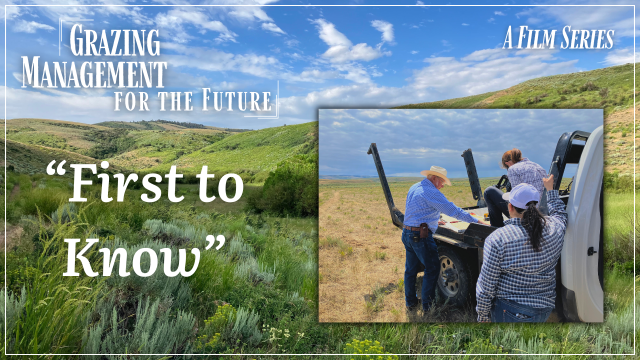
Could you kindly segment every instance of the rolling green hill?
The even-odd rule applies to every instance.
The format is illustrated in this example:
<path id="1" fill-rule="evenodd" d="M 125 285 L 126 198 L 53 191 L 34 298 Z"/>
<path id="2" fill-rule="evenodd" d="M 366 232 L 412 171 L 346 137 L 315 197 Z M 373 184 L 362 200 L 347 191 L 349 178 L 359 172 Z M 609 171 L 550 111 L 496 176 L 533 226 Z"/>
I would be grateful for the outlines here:
<path id="1" fill-rule="evenodd" d="M 86 162 L 95 162 L 107 159 L 113 166 L 131 171 L 158 172 L 168 171 L 172 165 L 177 165 L 182 173 L 198 173 L 203 165 L 209 165 L 209 171 L 246 173 L 247 180 L 264 181 L 269 171 L 273 170 L 279 162 L 294 155 L 311 153 L 318 150 L 317 122 L 251 131 L 207 127 L 196 124 L 161 121 L 148 121 L 131 123 L 121 122 L 109 122 L 93 125 L 45 119 L 15 119 L 7 121 L 7 137 L 14 146 L 8 151 L 23 154 L 33 150 L 35 157 L 40 157 L 40 151 L 74 154 Z M 26 155 L 13 160 L 20 172 L 44 172 L 47 163 L 31 163 Z"/>
<path id="2" fill-rule="evenodd" d="M 53 160 L 57 160 L 56 164 L 63 160 L 67 161 L 65 168 L 69 169 L 68 164 L 74 163 L 91 164 L 100 164 L 99 160 L 78 154 L 70 151 L 37 145 L 25 144 L 10 140 L 6 140 L 7 155 L 7 167 L 21 173 L 28 174 L 45 173 L 47 165 Z M 67 171 L 65 176 L 71 177 L 74 173 Z M 118 171 L 118 167 L 110 167 L 111 170 Z M 4 140 L 1 140 L 0 146 L 4 147 Z"/>
<path id="3" fill-rule="evenodd" d="M 21 143 L 45 146 L 55 148 L 64 149 L 80 153 L 89 149 L 97 145 L 95 138 L 91 136 L 91 132 L 109 130 L 107 127 L 56 120 L 40 119 L 22 118 L 7 120 L 7 138 Z"/>
<path id="4" fill-rule="evenodd" d="M 527 81 L 504 90 L 465 97 L 432 102 L 405 105 L 396 108 L 405 109 L 446 109 L 465 108 L 510 109 L 514 108 L 529 109 L 604 109 L 605 149 L 605 171 L 618 172 L 623 175 L 633 174 L 634 130 L 633 120 L 634 80 L 633 64 L 622 65 L 589 71 L 537 78 Z M 640 160 L 640 153 L 635 160 Z"/>
<path id="5" fill-rule="evenodd" d="M 535 78 L 504 90 L 465 97 L 433 102 L 413 104 L 397 107 L 401 108 L 498 108 L 502 109 L 513 108 L 539 108 L 543 109 L 558 108 L 603 108 L 606 115 L 628 108 L 633 103 L 633 64 L 612 67 L 583 72 Z"/>
<path id="6" fill-rule="evenodd" d="M 257 179 L 263 180 L 269 172 L 274 169 L 279 162 L 295 155 L 317 152 L 318 148 L 318 122 L 311 122 L 302 124 L 270 128 L 231 135 L 202 149 L 181 157 L 172 163 L 164 163 L 152 168 L 152 170 L 165 171 L 173 164 L 185 172 L 199 172 L 203 165 L 207 165 L 210 172 L 220 172 L 233 171 L 249 173 L 255 175 Z"/>

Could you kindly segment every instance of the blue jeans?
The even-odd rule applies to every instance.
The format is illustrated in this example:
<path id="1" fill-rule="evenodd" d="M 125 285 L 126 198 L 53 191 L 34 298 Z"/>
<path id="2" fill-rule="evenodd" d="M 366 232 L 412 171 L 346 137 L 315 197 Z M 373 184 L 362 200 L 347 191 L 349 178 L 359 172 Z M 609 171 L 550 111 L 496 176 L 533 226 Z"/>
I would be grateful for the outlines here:
<path id="1" fill-rule="evenodd" d="M 487 205 L 490 221 L 491 226 L 496 227 L 504 227 L 504 222 L 502 214 L 509 217 L 508 206 L 506 200 L 502 199 L 503 192 L 499 189 L 494 186 L 490 186 L 485 189 L 484 194 L 484 198 Z"/>
<path id="2" fill-rule="evenodd" d="M 497 298 L 491 312 L 491 322 L 545 322 L 548 318 L 553 310 L 553 308 L 534 308 L 530 306 L 521 304 L 511 300 Z"/>
<path id="3" fill-rule="evenodd" d="M 419 231 L 411 231 L 403 228 L 402 241 L 406 250 L 406 260 L 404 280 L 405 296 L 406 306 L 411 307 L 418 304 L 418 300 L 416 294 L 416 279 L 421 264 L 425 266 L 422 288 L 422 301 L 423 309 L 427 310 L 434 299 L 439 273 L 439 265 L 440 263 L 436 244 L 431 233 L 428 237 L 415 243 L 412 238 L 416 235 L 419 239 Z"/>

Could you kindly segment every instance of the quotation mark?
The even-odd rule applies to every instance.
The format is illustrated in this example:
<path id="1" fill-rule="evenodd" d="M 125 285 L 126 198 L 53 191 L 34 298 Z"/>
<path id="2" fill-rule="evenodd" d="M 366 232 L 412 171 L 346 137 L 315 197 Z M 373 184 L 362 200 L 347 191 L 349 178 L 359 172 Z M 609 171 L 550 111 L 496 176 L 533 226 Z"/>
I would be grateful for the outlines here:
<path id="1" fill-rule="evenodd" d="M 205 249 L 205 250 L 209 250 L 214 244 L 217 240 L 220 244 L 214 249 L 219 250 L 225 243 L 225 237 L 222 235 L 217 235 L 219 236 L 215 237 L 212 235 L 207 235 L 206 239 L 208 243 Z"/>
<path id="2" fill-rule="evenodd" d="M 46 171 L 48 175 L 53 175 L 56 173 L 59 175 L 63 175 L 67 172 L 66 171 L 63 167 L 63 166 L 66 162 L 66 160 L 64 160 L 58 165 L 57 170 L 54 170 L 53 167 L 56 161 L 54 160 L 48 164 Z"/>

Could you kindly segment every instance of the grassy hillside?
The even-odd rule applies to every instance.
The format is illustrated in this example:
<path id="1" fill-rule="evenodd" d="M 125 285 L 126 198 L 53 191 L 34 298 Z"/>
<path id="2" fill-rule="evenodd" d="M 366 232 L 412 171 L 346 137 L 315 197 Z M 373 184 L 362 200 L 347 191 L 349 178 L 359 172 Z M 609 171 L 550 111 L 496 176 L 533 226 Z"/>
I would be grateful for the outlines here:
<path id="1" fill-rule="evenodd" d="M 113 166 L 134 171 L 168 171 L 172 165 L 177 165 L 183 173 L 198 173 L 203 165 L 209 165 L 209 171 L 247 173 L 247 177 L 259 182 L 264 181 L 269 171 L 273 170 L 279 162 L 294 155 L 312 153 L 318 150 L 317 129 L 317 122 L 251 131 L 207 127 L 197 124 L 162 121 L 120 122 L 106 122 L 94 125 L 43 119 L 16 119 L 7 121 L 7 139 L 27 145 L 25 149 L 34 149 L 46 147 L 47 151 L 64 150 L 93 161 L 108 160 Z M 35 171 L 43 172 L 45 168 L 29 166 L 25 164 L 15 168 L 24 169 L 28 173 Z"/>
<path id="2" fill-rule="evenodd" d="M 107 159 L 124 168 L 135 170 L 143 169 L 174 160 L 179 157 L 212 144 L 236 132 L 195 124 L 163 121 L 126 123 L 122 122 L 109 122 L 93 125 L 46 119 L 15 119 L 7 121 L 7 139 L 25 144 L 42 146 L 70 151 L 96 159 Z"/>
<path id="3" fill-rule="evenodd" d="M 163 163 L 153 168 L 153 170 L 167 171 L 173 163 L 185 172 L 195 172 L 200 170 L 203 165 L 209 165 L 209 171 L 242 171 L 257 175 L 261 179 L 266 178 L 266 174 L 275 168 L 277 164 L 283 160 L 298 154 L 308 154 L 318 151 L 318 132 L 317 122 L 270 128 L 231 135 L 202 149 L 181 157 L 172 163 Z"/>
<path id="4" fill-rule="evenodd" d="M 109 130 L 106 127 L 65 121 L 42 119 L 22 118 L 7 120 L 7 138 L 21 143 L 38 145 L 68 150 L 76 152 L 80 152 L 90 149 L 98 144 L 90 134 L 95 131 L 100 131 Z"/>
<path id="5" fill-rule="evenodd" d="M 67 160 L 67 170 L 68 164 L 75 163 L 92 164 L 91 163 L 99 164 L 99 160 L 78 154 L 70 151 L 37 145 L 25 144 L 10 140 L 6 140 L 6 145 L 7 167 L 20 173 L 29 174 L 44 173 L 48 164 L 53 160 L 59 162 L 63 160 Z M 66 176 L 72 176 L 72 171 L 67 171 Z M 0 146 L 4 147 L 4 140 L 1 140 Z"/>
<path id="6" fill-rule="evenodd" d="M 115 154 L 107 160 L 122 167 L 133 170 L 140 170 L 153 168 L 161 164 L 171 163 L 177 159 L 225 138 L 229 133 L 216 130 L 204 129 L 184 129 L 171 131 L 143 130 L 129 131 L 127 136 L 133 144 L 124 152 Z"/>
<path id="7" fill-rule="evenodd" d="M 537 78 L 527 81 L 504 90 L 460 98 L 433 102 L 413 104 L 397 107 L 405 109 L 476 108 L 499 109 L 521 108 L 526 109 L 604 109 L 605 149 L 605 169 L 610 172 L 618 172 L 624 175 L 633 174 L 634 129 L 633 124 L 633 64 L 612 67 L 583 72 Z"/>

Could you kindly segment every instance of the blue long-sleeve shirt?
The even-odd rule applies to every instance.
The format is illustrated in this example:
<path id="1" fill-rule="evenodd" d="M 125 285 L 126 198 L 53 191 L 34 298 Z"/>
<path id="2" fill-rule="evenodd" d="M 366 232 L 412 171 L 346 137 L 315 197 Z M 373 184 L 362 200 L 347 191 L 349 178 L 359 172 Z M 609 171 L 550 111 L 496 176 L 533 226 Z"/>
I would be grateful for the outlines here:
<path id="1" fill-rule="evenodd" d="M 518 303 L 536 308 L 555 307 L 555 299 L 556 277 L 555 268 L 561 253 L 568 216 L 564 208 L 564 204 L 560 198 L 557 190 L 547 191 L 548 206 L 550 215 L 546 217 L 546 225 L 543 231 L 540 251 L 536 253 L 529 241 L 529 236 L 519 217 L 505 221 L 505 226 L 493 232 L 485 239 L 484 248 L 483 263 L 476 287 L 478 321 L 483 322 L 490 321 L 490 312 L 494 298 L 508 299 Z"/>
<path id="2" fill-rule="evenodd" d="M 404 225 L 408 226 L 417 227 L 422 223 L 426 223 L 431 231 L 435 233 L 438 227 L 438 221 L 440 218 L 440 213 L 456 218 L 459 220 L 471 223 L 477 223 L 478 220 L 446 199 L 446 197 L 435 187 L 431 181 L 426 178 L 420 182 L 415 184 L 409 189 L 406 201 L 406 208 L 405 212 Z"/>

